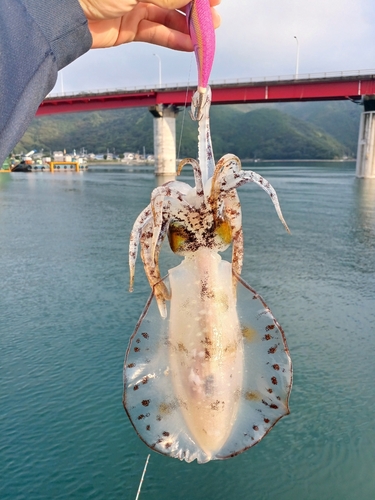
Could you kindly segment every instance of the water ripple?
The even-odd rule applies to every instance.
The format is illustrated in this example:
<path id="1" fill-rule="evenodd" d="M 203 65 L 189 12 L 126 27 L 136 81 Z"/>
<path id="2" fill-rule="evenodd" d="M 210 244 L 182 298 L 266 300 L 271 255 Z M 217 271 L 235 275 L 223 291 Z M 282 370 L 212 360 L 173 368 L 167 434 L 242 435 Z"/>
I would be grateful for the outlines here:
<path id="1" fill-rule="evenodd" d="M 127 343 L 150 291 L 140 264 L 137 268 L 135 293 L 128 295 L 126 249 L 129 232 L 134 219 L 147 203 L 155 181 L 148 171 L 139 173 L 94 172 L 78 176 L 14 175 L 1 185 L 0 216 L 1 280 L 0 389 L 0 499 L 5 500 L 24 499 L 31 500 L 134 499 L 148 449 L 137 437 L 122 408 L 122 365 Z M 254 498 L 258 500 L 335 500 L 358 498 L 372 500 L 375 487 L 373 470 L 375 444 L 373 382 L 375 375 L 373 356 L 375 348 L 373 299 L 375 292 L 375 214 L 373 185 L 355 181 L 351 165 L 259 165 L 260 170 L 276 187 L 293 236 L 285 234 L 265 193 L 252 187 L 240 188 L 244 216 L 245 250 L 244 278 L 262 294 L 286 332 L 295 370 L 290 416 L 280 421 L 268 436 L 254 448 L 232 460 L 201 465 L 183 463 L 152 453 L 142 492 L 142 499 L 201 499 Z M 160 257 L 163 271 L 179 262 L 168 250 Z"/>

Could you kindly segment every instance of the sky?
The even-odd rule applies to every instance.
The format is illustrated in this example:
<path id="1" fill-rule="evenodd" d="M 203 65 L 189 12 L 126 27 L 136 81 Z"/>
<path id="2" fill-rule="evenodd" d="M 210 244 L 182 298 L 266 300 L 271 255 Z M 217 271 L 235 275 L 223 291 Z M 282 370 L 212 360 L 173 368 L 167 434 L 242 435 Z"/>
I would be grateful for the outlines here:
<path id="1" fill-rule="evenodd" d="M 223 0 L 218 9 L 222 19 L 221 27 L 216 31 L 216 55 L 211 77 L 211 82 L 232 81 L 238 79 L 293 75 L 296 71 L 298 48 L 299 52 L 298 62 L 299 74 L 334 72 L 357 70 L 375 70 L 375 0 Z M 97 90 L 127 88 L 158 84 L 160 63 L 162 84 L 185 83 L 196 84 L 196 67 L 194 57 L 190 54 L 178 52 L 145 43 L 131 43 L 117 48 L 92 50 L 62 70 L 52 94 L 84 90 Z"/>

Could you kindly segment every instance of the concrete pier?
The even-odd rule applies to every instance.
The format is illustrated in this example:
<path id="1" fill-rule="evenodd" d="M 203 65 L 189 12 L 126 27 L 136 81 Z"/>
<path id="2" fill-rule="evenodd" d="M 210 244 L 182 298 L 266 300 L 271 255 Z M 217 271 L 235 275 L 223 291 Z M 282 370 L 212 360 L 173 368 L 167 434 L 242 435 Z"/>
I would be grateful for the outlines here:
<path id="1" fill-rule="evenodd" d="M 176 173 L 176 117 L 179 109 L 173 105 L 165 106 L 161 104 L 159 105 L 149 107 L 149 110 L 154 117 L 154 145 L 155 167 L 155 175 L 172 175 Z"/>
<path id="2" fill-rule="evenodd" d="M 375 178 L 375 96 L 364 96 L 363 100 L 364 106 L 364 111 L 361 116 L 358 144 L 356 167 L 356 177 L 363 178 Z"/>

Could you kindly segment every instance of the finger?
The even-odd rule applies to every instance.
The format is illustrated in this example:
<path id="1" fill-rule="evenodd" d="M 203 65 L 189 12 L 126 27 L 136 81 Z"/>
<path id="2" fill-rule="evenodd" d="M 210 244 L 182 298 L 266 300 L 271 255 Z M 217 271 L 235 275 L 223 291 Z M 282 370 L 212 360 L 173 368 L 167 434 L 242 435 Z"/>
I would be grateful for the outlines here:
<path id="1" fill-rule="evenodd" d="M 155 5 L 159 7 L 171 10 L 177 9 L 181 9 L 187 6 L 188 3 L 190 3 L 189 0 L 142 0 L 143 3 L 147 3 Z"/>
<path id="2" fill-rule="evenodd" d="M 213 20 L 214 28 L 216 29 L 220 26 L 221 22 L 221 18 L 219 14 L 217 12 L 213 5 L 212 4 L 211 12 Z M 178 10 L 185 13 L 186 13 L 187 7 L 185 7 L 180 9 Z M 221 0 L 213 0 L 211 1 L 216 2 L 214 6 L 219 5 L 220 1 Z"/>
<path id="3" fill-rule="evenodd" d="M 214 28 L 216 29 L 220 27 L 221 22 L 221 18 L 220 16 L 214 8 L 212 8 L 211 11 L 213 19 Z"/>
<path id="4" fill-rule="evenodd" d="M 147 3 L 152 3 L 161 7 L 169 9 L 178 9 L 185 8 L 190 2 L 191 1 L 181 0 L 141 0 Z M 221 0 L 210 0 L 209 2 L 212 8 L 213 7 L 219 5 L 221 2 Z"/>
<path id="5" fill-rule="evenodd" d="M 152 5 L 149 5 L 141 14 L 139 10 L 137 14 L 138 20 L 138 25 L 142 20 L 142 19 L 150 21 L 152 23 L 161 25 L 166 27 L 173 31 L 180 32 L 184 34 L 189 34 L 189 30 L 185 15 L 180 13 L 179 11 L 173 10 L 162 9 Z M 211 9 L 215 28 L 217 28 L 220 24 L 220 17 L 214 9 Z M 160 31 L 164 37 L 164 30 Z M 182 51 L 187 49 L 178 49 Z"/>
<path id="6" fill-rule="evenodd" d="M 190 50 L 191 43 L 187 43 L 184 36 L 181 42 L 172 43 L 168 40 L 171 31 L 189 36 L 185 15 L 173 10 L 162 9 L 156 6 L 142 2 L 126 16 L 121 18 L 115 45 L 126 43 L 133 41 L 143 41 L 150 42 L 155 37 L 157 45 L 168 46 L 177 46 L 179 50 Z M 156 30 L 157 26 L 161 29 Z M 176 36 L 172 36 L 172 41 L 175 37 Z"/>
<path id="7" fill-rule="evenodd" d="M 93 40 L 91 49 L 112 47 L 116 45 L 118 37 L 121 24 L 121 20 L 92 21 L 88 20 L 88 26 Z M 133 38 L 131 33 L 128 33 L 128 37 L 123 43 L 132 41 Z"/>
<path id="8" fill-rule="evenodd" d="M 166 26 L 154 23 L 147 20 L 142 20 L 138 27 L 138 31 L 134 41 L 146 42 L 176 50 L 189 52 L 193 51 L 193 46 L 189 35 L 166 27 Z"/>
<path id="9" fill-rule="evenodd" d="M 215 7 L 221 4 L 221 0 L 210 0 L 210 4 L 211 8 Z M 185 6 L 178 9 L 179 10 L 183 12 L 186 12 L 187 9 L 189 4 L 185 5 Z"/>
<path id="10" fill-rule="evenodd" d="M 144 18 L 149 21 L 154 22 L 152 23 L 163 25 L 173 30 L 179 31 L 188 35 L 189 31 L 188 26 L 186 20 L 186 16 L 178 11 L 174 10 L 167 10 L 158 8 L 154 6 L 150 6 L 147 10 L 147 14 Z"/>
<path id="11" fill-rule="evenodd" d="M 142 9 L 140 4 L 139 9 L 135 9 L 129 14 L 123 27 L 127 40 L 128 38 L 128 29 L 131 24 L 136 25 L 134 41 L 138 41 L 151 43 L 176 50 L 191 52 L 193 48 L 186 20 L 186 16 L 175 10 L 162 9 L 153 5 L 146 6 L 144 1 Z M 217 27 L 220 25 L 220 17 L 213 8 L 212 10 L 213 14 L 214 26 Z M 123 36 L 119 32 L 119 36 L 116 45 L 124 43 Z"/>

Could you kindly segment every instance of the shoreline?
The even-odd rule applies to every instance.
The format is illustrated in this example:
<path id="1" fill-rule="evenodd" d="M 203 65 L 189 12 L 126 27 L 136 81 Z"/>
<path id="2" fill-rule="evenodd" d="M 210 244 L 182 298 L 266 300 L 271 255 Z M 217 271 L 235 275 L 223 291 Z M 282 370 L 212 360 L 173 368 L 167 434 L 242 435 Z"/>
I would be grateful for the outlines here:
<path id="1" fill-rule="evenodd" d="M 262 159 L 255 161 L 252 159 L 241 159 L 241 162 L 246 163 L 253 163 L 255 164 L 260 163 L 283 162 L 297 162 L 301 163 L 324 162 L 335 162 L 337 163 L 354 162 L 357 160 L 355 158 L 349 159 L 350 158 L 346 159 Z M 102 167 L 108 165 L 108 166 L 131 167 L 136 167 L 138 166 L 143 167 L 147 166 L 154 167 L 155 163 L 141 162 L 134 162 L 108 161 L 104 160 L 102 161 L 88 161 L 86 166 L 98 166 Z M 181 160 L 177 160 L 175 165 L 178 165 Z"/>

